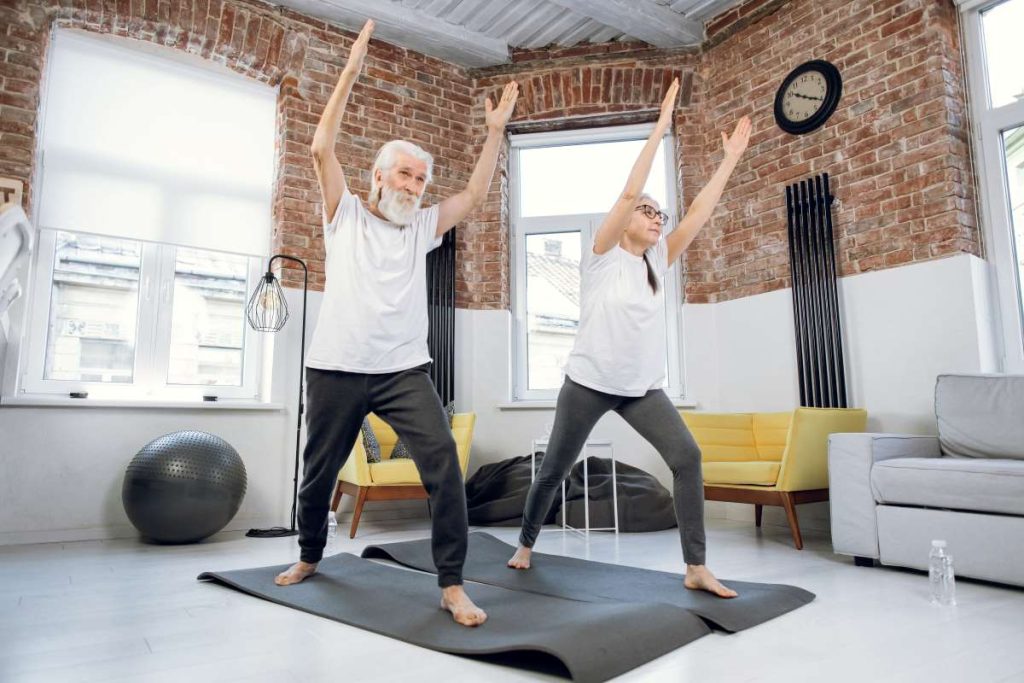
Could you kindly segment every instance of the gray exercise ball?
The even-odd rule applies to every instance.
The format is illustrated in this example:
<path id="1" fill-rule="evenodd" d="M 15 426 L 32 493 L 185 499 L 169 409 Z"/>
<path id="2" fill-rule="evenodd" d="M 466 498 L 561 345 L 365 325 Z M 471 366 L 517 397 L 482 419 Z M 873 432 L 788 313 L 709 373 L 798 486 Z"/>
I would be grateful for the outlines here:
<path id="1" fill-rule="evenodd" d="M 179 431 L 162 436 L 150 442 L 139 451 L 127 467 L 122 488 L 122 503 L 129 519 L 146 539 L 162 543 L 185 543 L 196 542 L 222 529 L 238 511 L 246 490 L 247 478 L 244 463 L 234 448 L 220 437 L 202 431 Z"/>

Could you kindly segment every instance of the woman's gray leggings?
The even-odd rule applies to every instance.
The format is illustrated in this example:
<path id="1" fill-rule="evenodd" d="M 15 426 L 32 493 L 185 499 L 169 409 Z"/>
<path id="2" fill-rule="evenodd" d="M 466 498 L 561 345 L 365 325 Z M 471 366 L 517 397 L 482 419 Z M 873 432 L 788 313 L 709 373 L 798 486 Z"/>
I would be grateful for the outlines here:
<path id="1" fill-rule="evenodd" d="M 681 538 L 684 560 L 688 564 L 705 565 L 705 535 L 703 517 L 704 502 L 700 450 L 676 409 L 662 389 L 650 390 L 642 397 L 626 397 L 603 393 L 577 384 L 567 377 L 559 394 L 553 428 L 540 470 L 530 489 L 525 506 L 520 542 L 525 547 L 533 548 L 542 523 L 551 507 L 558 488 L 568 475 L 589 434 L 599 419 L 610 410 L 614 410 L 658 451 L 672 470 L 674 507 Z"/>

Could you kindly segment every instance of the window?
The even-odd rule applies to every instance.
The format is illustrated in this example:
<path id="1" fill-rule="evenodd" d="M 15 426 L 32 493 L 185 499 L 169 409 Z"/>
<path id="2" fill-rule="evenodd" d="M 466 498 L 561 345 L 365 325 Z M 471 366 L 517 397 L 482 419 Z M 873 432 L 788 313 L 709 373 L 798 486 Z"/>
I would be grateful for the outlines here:
<path id="1" fill-rule="evenodd" d="M 133 380 L 139 301 L 139 279 L 142 257 L 141 245 L 136 242 L 111 238 L 101 238 L 58 232 L 53 239 L 53 272 L 50 282 L 49 320 L 47 325 L 43 379 L 54 380 L 132 384 Z"/>
<path id="2" fill-rule="evenodd" d="M 580 262 L 604 216 L 625 185 L 626 178 L 652 127 L 645 125 L 555 133 L 512 135 L 512 217 L 514 276 L 514 310 L 513 398 L 517 400 L 553 400 L 563 381 L 563 367 L 572 348 L 579 322 L 580 306 Z M 675 267 L 666 278 L 667 347 L 666 368 L 670 395 L 682 397 L 678 271 Z M 675 225 L 674 208 L 676 204 L 672 138 L 667 136 L 659 147 L 644 191 L 652 195 L 670 216 L 666 230 Z"/>
<path id="3" fill-rule="evenodd" d="M 178 248 L 174 256 L 174 266 L 169 365 L 167 383 L 181 385 L 205 385 L 238 386 L 242 384 L 248 275 L 249 268 L 246 257 L 184 248 Z"/>
<path id="4" fill-rule="evenodd" d="M 962 2 L 971 106 L 974 116 L 977 141 L 975 150 L 980 182 L 983 224 L 987 255 L 994 267 L 997 289 L 997 317 L 1000 322 L 1005 372 L 1024 373 L 1024 291 L 1021 286 L 1024 281 L 1024 74 L 1019 67 L 1024 59 L 1024 44 L 1019 40 L 1024 31 L 1024 0 L 1006 0 L 1002 2 Z"/>
<path id="5" fill-rule="evenodd" d="M 88 392 L 90 397 L 192 399 L 209 394 L 224 398 L 257 398 L 259 382 L 260 336 L 247 329 L 244 316 L 248 292 L 259 277 L 269 241 L 274 164 L 276 93 L 270 88 L 206 64 L 196 64 L 110 38 L 57 29 L 50 47 L 40 135 L 39 195 L 34 218 L 39 231 L 26 338 L 22 344 L 19 390 L 27 394 Z"/>

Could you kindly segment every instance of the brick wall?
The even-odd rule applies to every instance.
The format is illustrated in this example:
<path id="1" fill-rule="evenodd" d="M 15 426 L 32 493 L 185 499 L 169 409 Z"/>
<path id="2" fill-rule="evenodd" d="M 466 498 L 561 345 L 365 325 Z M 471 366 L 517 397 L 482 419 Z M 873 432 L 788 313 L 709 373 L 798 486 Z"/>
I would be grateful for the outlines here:
<path id="1" fill-rule="evenodd" d="M 32 2 L 17 0 L 0 5 L 0 175 L 22 180 L 26 184 L 25 207 L 29 209 L 33 196 L 32 177 L 41 83 L 51 28 L 55 25 L 131 38 L 202 56 L 265 83 L 279 87 L 276 178 L 273 205 L 273 249 L 308 260 L 312 288 L 323 288 L 323 254 L 319 193 L 308 150 L 319 117 L 343 67 L 354 35 L 297 13 L 246 0 L 91 0 Z M 337 150 L 351 188 L 364 196 L 369 187 L 369 172 L 376 149 L 390 138 L 410 137 L 436 156 L 435 178 L 425 201 L 435 201 L 464 186 L 474 162 L 464 143 L 470 134 L 471 81 L 459 67 L 374 40 L 360 80 L 354 87 Z M 301 270 L 284 269 L 284 283 L 301 287 Z"/>
<path id="2" fill-rule="evenodd" d="M 666 51 L 632 43 L 515 52 L 511 65 L 473 72 L 377 41 L 372 43 L 363 78 L 356 85 L 337 148 L 353 190 L 366 193 L 373 153 L 383 141 L 409 136 L 436 155 L 437 168 L 427 201 L 450 195 L 465 185 L 483 137 L 483 95 L 495 93 L 511 76 L 520 80 L 523 93 L 512 124 L 537 126 L 653 120 L 665 85 L 673 75 L 683 75 L 685 93 L 674 122 L 683 205 L 693 198 L 721 159 L 719 134 L 745 113 L 753 116 L 756 133 L 713 218 L 685 256 L 686 298 L 693 303 L 721 301 L 788 286 L 784 184 L 813 173 L 830 172 L 839 201 L 835 211 L 841 275 L 966 253 L 980 254 L 955 11 L 950 0 L 752 0 L 712 20 L 703 50 Z M 314 128 L 354 36 L 319 21 L 251 0 L 51 0 L 40 2 L 17 1 L 0 6 L 0 174 L 25 181 L 29 206 L 40 86 L 49 32 L 53 24 L 130 37 L 201 55 L 279 88 L 273 248 L 309 259 L 314 289 L 323 284 L 318 192 L 307 149 Z M 460 228 L 458 238 L 457 306 L 500 310 L 510 306 L 506 150 L 485 205 Z M 812 57 L 830 59 L 844 75 L 844 93 L 839 108 L 824 128 L 805 136 L 791 137 L 776 128 L 771 115 L 775 89 L 791 68 Z M 299 284 L 298 272 L 286 271 L 285 282 Z"/>
<path id="3" fill-rule="evenodd" d="M 841 276 L 961 253 L 980 254 L 955 11 L 950 0 L 867 1 L 751 0 L 710 22 L 707 42 L 699 54 L 637 46 L 580 46 L 559 50 L 517 52 L 512 65 L 474 71 L 476 87 L 490 93 L 511 76 L 523 82 L 523 94 L 512 124 L 546 122 L 563 126 L 574 118 L 604 114 L 603 123 L 627 122 L 628 114 L 643 111 L 653 121 L 665 82 L 674 73 L 692 74 L 692 93 L 678 108 L 674 129 L 684 208 L 722 160 L 720 131 L 729 131 L 739 116 L 750 115 L 756 128 L 749 149 L 734 174 L 713 217 L 685 255 L 685 293 L 687 302 L 717 302 L 789 286 L 784 188 L 790 181 L 828 171 L 838 200 L 835 213 Z M 845 92 L 837 111 L 823 128 L 803 136 L 790 136 L 776 127 L 772 114 L 775 91 L 790 69 L 815 57 L 830 60 L 842 71 Z M 507 220 L 494 211 L 484 213 L 476 238 L 506 256 L 493 278 L 507 280 Z M 470 307 L 495 308 L 508 306 L 507 288 L 501 297 L 475 293 L 467 303 Z M 495 209 L 508 181 L 496 178 L 490 205 Z"/>
<path id="4" fill-rule="evenodd" d="M 808 175 L 829 172 L 839 202 L 834 209 L 840 274 L 846 275 L 933 259 L 963 252 L 981 255 L 966 118 L 966 104 L 956 12 L 950 0 L 859 0 L 855 2 L 794 0 L 787 3 L 753 0 L 709 27 L 709 48 L 703 57 L 706 117 L 723 129 L 739 115 L 751 115 L 756 131 L 743 163 L 738 167 L 708 230 L 693 245 L 705 270 L 714 274 L 705 285 L 688 287 L 689 301 L 718 301 L 769 291 L 790 285 L 783 185 Z M 824 58 L 837 65 L 844 79 L 842 101 L 827 125 L 810 134 L 790 137 L 774 125 L 772 109 L 775 91 L 789 70 L 804 60 Z M 718 133 L 710 128 L 697 155 L 705 161 L 702 176 L 708 177 L 721 156 Z"/>

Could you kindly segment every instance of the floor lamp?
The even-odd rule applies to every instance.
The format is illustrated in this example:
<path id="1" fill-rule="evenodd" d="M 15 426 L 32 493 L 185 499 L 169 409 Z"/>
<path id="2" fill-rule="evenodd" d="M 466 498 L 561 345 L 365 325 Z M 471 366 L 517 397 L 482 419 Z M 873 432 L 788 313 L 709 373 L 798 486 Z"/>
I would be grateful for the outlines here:
<path id="1" fill-rule="evenodd" d="M 289 317 L 288 307 L 281 285 L 272 270 L 272 264 L 277 259 L 289 260 L 298 264 L 302 267 L 304 275 L 303 284 L 303 298 L 298 405 L 296 431 L 290 527 L 274 527 L 267 529 L 250 529 L 245 536 L 264 538 L 290 536 L 298 533 L 296 525 L 298 481 L 302 421 L 304 412 L 304 364 L 307 296 L 308 288 L 308 271 L 305 263 L 300 259 L 282 254 L 275 254 L 268 262 L 267 271 L 254 290 L 247 305 L 247 318 L 250 325 L 254 330 L 265 332 L 278 332 L 283 328 Z"/>

